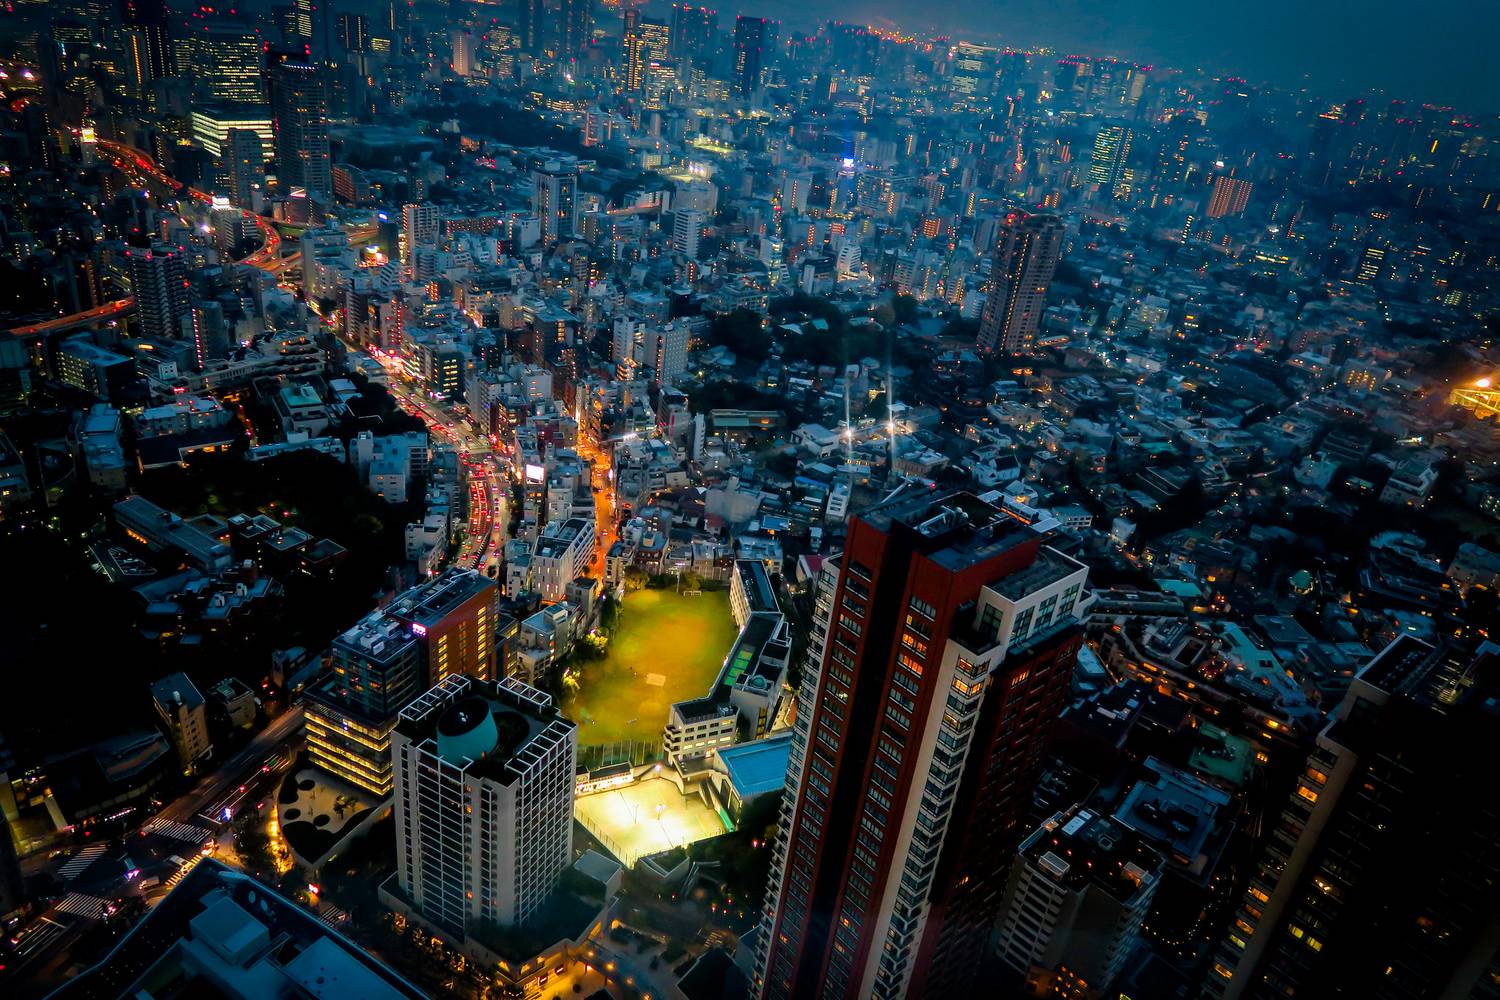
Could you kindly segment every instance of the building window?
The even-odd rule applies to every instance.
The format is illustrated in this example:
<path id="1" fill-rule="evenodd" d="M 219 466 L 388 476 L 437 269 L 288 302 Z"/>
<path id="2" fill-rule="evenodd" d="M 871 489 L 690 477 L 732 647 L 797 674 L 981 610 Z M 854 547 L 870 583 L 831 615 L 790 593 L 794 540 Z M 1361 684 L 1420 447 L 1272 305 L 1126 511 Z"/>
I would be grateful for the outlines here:
<path id="1" fill-rule="evenodd" d="M 1023 641 L 1029 633 L 1033 613 L 1033 609 L 1027 607 L 1017 615 L 1014 622 L 1010 641 L 1014 643 Z"/>

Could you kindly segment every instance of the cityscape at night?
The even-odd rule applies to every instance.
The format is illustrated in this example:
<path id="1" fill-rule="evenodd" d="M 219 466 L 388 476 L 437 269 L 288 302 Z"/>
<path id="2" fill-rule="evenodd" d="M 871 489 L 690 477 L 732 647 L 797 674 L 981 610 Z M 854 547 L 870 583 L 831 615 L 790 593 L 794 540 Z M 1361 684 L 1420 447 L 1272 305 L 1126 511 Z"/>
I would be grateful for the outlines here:
<path id="1" fill-rule="evenodd" d="M 1175 0 L 788 4 L 721 9 L 665 0 L 13 0 L 0 6 L 0 979 L 5 1000 L 937 1000 L 1500 1000 L 1500 165 L 1500 89 L 1487 48 L 1500 16 L 1489 4 L 1270 0 L 1218 10 Z"/>

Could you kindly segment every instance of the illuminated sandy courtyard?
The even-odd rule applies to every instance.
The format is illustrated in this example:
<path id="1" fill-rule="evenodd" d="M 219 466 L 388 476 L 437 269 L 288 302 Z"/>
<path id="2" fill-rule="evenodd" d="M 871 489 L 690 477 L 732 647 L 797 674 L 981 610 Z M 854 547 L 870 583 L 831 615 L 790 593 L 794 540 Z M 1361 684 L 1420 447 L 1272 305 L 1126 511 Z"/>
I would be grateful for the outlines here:
<path id="1" fill-rule="evenodd" d="M 633 866 L 639 858 L 727 833 L 721 818 L 696 795 L 685 799 L 673 783 L 663 778 L 649 778 L 629 786 L 579 797 L 575 805 L 575 815 L 581 824 L 627 867 Z"/>

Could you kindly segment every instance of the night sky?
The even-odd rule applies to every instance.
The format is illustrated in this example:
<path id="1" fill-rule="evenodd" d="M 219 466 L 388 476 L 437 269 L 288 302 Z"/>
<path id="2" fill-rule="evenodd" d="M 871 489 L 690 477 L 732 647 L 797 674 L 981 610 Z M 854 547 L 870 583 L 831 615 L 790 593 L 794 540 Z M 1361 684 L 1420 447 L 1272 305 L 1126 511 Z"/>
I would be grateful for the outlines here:
<path id="1" fill-rule="evenodd" d="M 1174 0 L 1004 0 L 964 0 L 928 5 L 896 0 L 748 0 L 742 12 L 781 18 L 790 28 L 832 18 L 879 23 L 882 15 L 906 30 L 920 27 L 918 17 L 931 18 L 930 28 L 958 33 L 989 32 L 1005 44 L 1042 44 L 1181 67 L 1201 66 L 1296 88 L 1303 82 L 1335 99 L 1382 87 L 1389 95 L 1450 104 L 1474 113 L 1500 113 L 1500 77 L 1494 66 L 1493 49 L 1500 32 L 1500 3 L 1495 0 L 1427 0 L 1418 4 L 1396 0 L 1263 0 L 1257 3 Z M 733 25 L 733 7 L 720 6 L 722 25 Z"/>

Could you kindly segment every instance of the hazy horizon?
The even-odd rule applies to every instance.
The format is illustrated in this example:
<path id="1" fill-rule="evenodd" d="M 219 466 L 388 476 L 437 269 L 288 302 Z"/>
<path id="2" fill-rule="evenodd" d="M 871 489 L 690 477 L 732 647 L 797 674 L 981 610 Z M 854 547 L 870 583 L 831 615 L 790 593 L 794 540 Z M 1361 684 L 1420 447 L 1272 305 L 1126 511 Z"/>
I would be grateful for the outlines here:
<path id="1" fill-rule="evenodd" d="M 1419 8 L 1424 17 L 1413 18 L 1412 5 L 1396 0 L 1325 0 L 1308 4 L 1285 0 L 1265 0 L 1257 5 L 1225 4 L 1217 8 L 1178 0 L 1146 0 L 1131 6 L 1096 0 L 1007 0 L 998 4 L 958 0 L 931 11 L 917 11 L 896 0 L 863 0 L 858 4 L 777 0 L 749 0 L 742 9 L 720 8 L 722 28 L 730 30 L 736 13 L 775 17 L 791 27 L 809 29 L 829 19 L 894 26 L 907 30 L 991 36 L 1003 44 L 1022 46 L 1046 45 L 1059 50 L 1118 57 L 1180 68 L 1202 68 L 1295 89 L 1304 84 L 1334 100 L 1378 89 L 1393 97 L 1450 105 L 1473 114 L 1500 113 L 1500 79 L 1490 68 L 1487 46 L 1500 32 L 1500 4 L 1433 0 Z"/>

